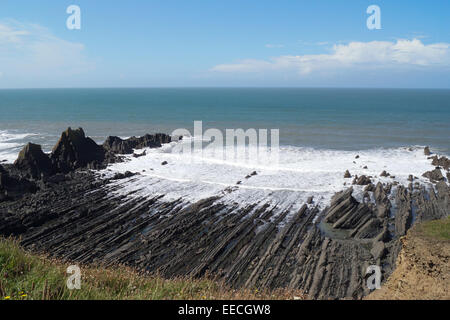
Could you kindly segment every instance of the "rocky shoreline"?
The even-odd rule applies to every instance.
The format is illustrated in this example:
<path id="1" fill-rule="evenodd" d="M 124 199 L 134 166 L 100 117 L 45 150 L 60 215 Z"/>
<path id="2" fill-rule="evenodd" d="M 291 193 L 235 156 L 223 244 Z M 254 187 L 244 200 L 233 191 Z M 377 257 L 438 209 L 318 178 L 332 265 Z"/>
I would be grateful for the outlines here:
<path id="1" fill-rule="evenodd" d="M 159 272 L 166 277 L 182 275 L 201 276 L 207 273 L 216 275 L 235 287 L 285 287 L 301 289 L 312 298 L 325 299 L 342 298 L 359 299 L 371 293 L 365 284 L 366 268 L 370 265 L 382 266 L 383 282 L 393 271 L 401 246 L 400 240 L 414 223 L 446 217 L 450 212 L 450 171 L 450 160 L 445 157 L 433 156 L 427 147 L 424 151 L 436 168 L 423 174 L 434 185 L 431 189 L 414 181 L 415 177 L 411 175 L 409 186 L 395 185 L 395 182 L 373 184 L 371 177 L 346 175 L 353 180 L 353 185 L 365 185 L 365 194 L 362 203 L 354 199 L 352 186 L 336 194 L 328 207 L 322 210 L 310 199 L 282 225 L 289 213 L 285 211 L 275 215 L 274 206 L 264 205 L 232 206 L 221 203 L 221 194 L 192 203 L 180 199 L 168 202 L 160 194 L 148 197 L 119 195 L 113 192 L 121 187 L 121 181 L 131 181 L 138 178 L 138 173 L 125 172 L 108 178 L 102 177 L 98 170 L 106 168 L 108 164 L 122 161 L 125 153 L 138 158 L 146 153 L 135 153 L 135 149 L 156 148 L 172 140 L 165 133 L 125 139 L 109 136 L 103 145 L 99 145 L 85 135 L 82 129 L 73 130 L 68 128 L 48 156 L 38 145 L 30 144 L 24 147 L 15 163 L 0 165 L 0 235 L 19 237 L 24 247 L 66 260 L 81 263 L 125 264 L 150 272 Z M 234 192 L 231 187 L 223 192 Z"/>

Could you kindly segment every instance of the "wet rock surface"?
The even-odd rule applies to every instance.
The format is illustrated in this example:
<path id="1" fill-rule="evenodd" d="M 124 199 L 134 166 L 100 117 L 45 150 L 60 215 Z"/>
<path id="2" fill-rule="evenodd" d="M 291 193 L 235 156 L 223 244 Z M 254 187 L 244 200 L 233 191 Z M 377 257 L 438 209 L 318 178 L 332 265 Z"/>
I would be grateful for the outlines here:
<path id="1" fill-rule="evenodd" d="M 0 166 L 0 188 L 19 186 L 27 181 L 36 189 L 23 193 L 18 197 L 0 201 L 0 235 L 20 237 L 22 245 L 32 250 L 65 260 L 82 264 L 101 262 L 107 265 L 124 264 L 152 272 L 158 272 L 165 277 L 215 275 L 234 287 L 269 288 L 289 287 L 301 289 L 312 298 L 324 299 L 345 298 L 359 299 L 370 293 L 365 283 L 366 270 L 369 265 L 382 265 L 383 281 L 392 273 L 401 245 L 399 240 L 415 222 L 441 218 L 450 214 L 450 189 L 444 181 L 435 184 L 434 188 L 412 185 L 408 188 L 379 183 L 375 187 L 367 176 L 367 191 L 370 201 L 360 202 L 353 196 L 353 187 L 337 193 L 327 208 L 320 210 L 311 198 L 295 212 L 279 211 L 264 201 L 247 206 L 225 204 L 220 195 L 191 203 L 181 199 L 167 201 L 162 194 L 145 196 L 123 195 L 113 192 L 120 189 L 122 183 L 134 181 L 140 177 L 130 171 L 107 179 L 90 170 L 73 170 L 67 173 L 59 173 L 35 183 L 24 179 L 16 166 Z M 54 158 L 72 168 L 97 160 L 98 148 L 92 147 L 94 154 L 83 158 L 73 156 L 70 151 L 79 150 L 68 136 Z M 87 142 L 79 131 L 76 139 Z M 234 192 L 234 188 L 226 188 L 227 193 Z"/>

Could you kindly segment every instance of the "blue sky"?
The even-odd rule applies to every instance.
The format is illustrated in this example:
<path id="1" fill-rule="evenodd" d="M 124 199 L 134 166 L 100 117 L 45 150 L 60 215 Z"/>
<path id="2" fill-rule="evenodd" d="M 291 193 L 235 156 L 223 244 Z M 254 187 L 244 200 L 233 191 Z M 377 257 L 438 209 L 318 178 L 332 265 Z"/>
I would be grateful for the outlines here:
<path id="1" fill-rule="evenodd" d="M 429 87 L 450 88 L 450 0 L 427 1 L 333 0 L 314 1 L 220 0 L 161 1 L 145 0 L 112 1 L 100 0 L 1 0 L 0 5 L 0 88 L 43 87 L 125 87 L 186 86 L 272 86 L 329 87 Z M 69 30 L 66 26 L 66 8 L 73 3 L 81 8 L 81 30 Z M 381 10 L 381 30 L 369 30 L 366 25 L 368 5 L 377 4 Z"/>

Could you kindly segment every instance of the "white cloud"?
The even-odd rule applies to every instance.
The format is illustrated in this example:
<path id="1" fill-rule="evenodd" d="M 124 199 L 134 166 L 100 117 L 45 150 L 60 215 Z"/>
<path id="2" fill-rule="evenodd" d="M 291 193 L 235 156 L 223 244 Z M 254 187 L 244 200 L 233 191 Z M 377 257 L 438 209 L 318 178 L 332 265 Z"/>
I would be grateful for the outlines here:
<path id="1" fill-rule="evenodd" d="M 51 33 L 48 29 L 36 24 L 23 24 L 14 20 L 8 20 L 6 21 L 0 21 L 0 71 L 3 75 L 2 79 L 6 82 L 8 80 L 19 83 L 28 82 L 32 78 L 36 86 L 39 85 L 39 80 L 43 79 L 55 81 L 68 76 L 80 74 L 87 70 L 92 69 L 92 65 L 88 62 L 84 52 L 85 48 L 83 44 L 67 41 L 57 37 Z"/>
<path id="2" fill-rule="evenodd" d="M 236 63 L 215 65 L 210 71 L 233 73 L 234 72 L 245 72 L 250 73 L 272 71 L 294 71 L 302 75 L 310 74 L 316 71 L 322 72 L 351 71 L 365 69 L 393 69 L 419 67 L 423 68 L 444 67 L 450 67 L 450 43 L 438 43 L 426 45 L 417 39 L 409 40 L 400 39 L 394 42 L 384 41 L 360 42 L 351 42 L 347 44 L 342 44 L 334 45 L 330 53 L 326 54 L 300 55 L 281 56 L 265 60 L 246 59 Z"/>

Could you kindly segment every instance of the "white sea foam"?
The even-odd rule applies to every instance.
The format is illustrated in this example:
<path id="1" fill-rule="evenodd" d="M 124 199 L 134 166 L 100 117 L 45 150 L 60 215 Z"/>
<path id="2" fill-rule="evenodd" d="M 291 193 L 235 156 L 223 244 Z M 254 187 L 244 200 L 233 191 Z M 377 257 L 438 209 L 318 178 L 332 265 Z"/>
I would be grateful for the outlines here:
<path id="1" fill-rule="evenodd" d="M 127 161 L 111 165 L 103 172 L 110 176 L 118 172 L 139 172 L 140 176 L 135 176 L 126 180 L 119 180 L 115 183 L 122 185 L 115 192 L 122 194 L 129 194 L 133 191 L 133 196 L 144 196 L 164 194 L 166 200 L 182 199 L 192 202 L 221 194 L 221 200 L 231 205 L 243 206 L 251 204 L 266 203 L 277 207 L 278 213 L 287 210 L 294 212 L 300 208 L 310 196 L 314 197 L 314 204 L 322 208 L 328 205 L 332 196 L 337 192 L 351 186 L 353 178 L 345 179 L 344 174 L 347 169 L 354 175 L 372 176 L 375 183 L 380 182 L 384 183 L 396 181 L 405 186 L 409 184 L 408 177 L 412 175 L 418 177 L 416 181 L 425 185 L 431 184 L 421 174 L 434 168 L 423 152 L 423 147 L 352 151 L 322 150 L 298 147 L 280 147 L 278 166 L 264 159 L 250 161 L 242 156 L 228 160 L 224 160 L 220 149 L 208 149 L 203 152 L 203 156 L 198 152 L 191 155 L 180 152 L 182 144 L 186 142 L 172 143 L 157 149 L 146 149 L 146 155 L 138 158 L 126 155 Z M 362 199 L 363 186 L 354 186 L 356 198 Z M 396 177 L 380 177 L 380 173 L 384 170 Z M 257 175 L 245 179 L 252 171 L 257 171 Z M 166 160 L 168 165 L 161 165 Z M 246 152 L 239 152 L 240 156 Z"/>
<path id="2" fill-rule="evenodd" d="M 8 162 L 12 162 L 16 159 L 19 150 L 25 143 L 23 140 L 31 136 L 36 135 L 32 133 L 18 133 L 4 130 L 0 130 L 0 161 L 5 160 Z"/>

